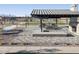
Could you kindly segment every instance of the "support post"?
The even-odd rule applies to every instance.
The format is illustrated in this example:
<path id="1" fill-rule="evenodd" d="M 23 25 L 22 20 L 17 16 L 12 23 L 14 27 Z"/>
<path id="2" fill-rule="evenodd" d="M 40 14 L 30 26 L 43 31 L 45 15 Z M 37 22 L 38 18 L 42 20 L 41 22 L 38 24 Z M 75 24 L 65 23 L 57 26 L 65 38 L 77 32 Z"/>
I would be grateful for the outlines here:
<path id="1" fill-rule="evenodd" d="M 66 25 L 68 25 L 68 17 L 66 20 Z"/>
<path id="2" fill-rule="evenodd" d="M 56 19 L 56 26 L 57 24 L 57 17 Z"/>
<path id="3" fill-rule="evenodd" d="M 42 19 L 40 19 L 40 23 L 41 33 L 42 31 Z"/>

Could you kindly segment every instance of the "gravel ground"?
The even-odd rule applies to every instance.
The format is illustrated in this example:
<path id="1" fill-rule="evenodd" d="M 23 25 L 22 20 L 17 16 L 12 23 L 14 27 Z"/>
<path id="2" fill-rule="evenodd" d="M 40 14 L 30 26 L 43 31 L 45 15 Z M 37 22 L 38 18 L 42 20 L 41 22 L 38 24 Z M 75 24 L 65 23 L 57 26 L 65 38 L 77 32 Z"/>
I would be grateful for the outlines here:
<path id="1" fill-rule="evenodd" d="M 27 53 L 79 53 L 79 36 L 69 37 L 48 37 L 50 36 L 46 37 L 48 36 L 40 37 L 33 37 L 32 34 L 34 30 L 37 30 L 37 28 L 33 28 L 35 27 L 31 28 L 25 28 L 24 31 L 18 34 L 7 35 L 3 35 L 3 39 L 2 42 L 5 43 L 29 43 L 25 46 L 15 46 L 17 45 L 13 46 L 12 45 L 10 46 L 6 45 L 8 46 L 0 46 L 0 53 L 15 53 L 13 52 L 17 53 L 15 52 L 19 53 L 17 52 L 24 53 L 22 52 Z M 65 32 L 67 29 L 64 29 Z M 38 29 L 39 31 L 39 28 Z"/>
<path id="2" fill-rule="evenodd" d="M 4 35 L 3 34 L 3 38 L 2 42 L 5 43 L 29 43 L 29 45 L 79 45 L 79 36 L 71 37 L 48 37 L 50 36 L 46 37 L 48 36 L 44 37 L 46 36 L 42 37 L 33 37 L 32 34 L 35 29 L 36 31 L 38 27 L 38 31 L 39 30 L 38 26 L 37 28 L 32 27 L 34 28 L 30 27 L 32 28 L 25 28 L 24 31 L 18 34 Z M 64 29 L 65 32 L 68 32 L 67 29 Z M 62 31 L 62 30 L 61 29 L 61 31 Z"/>

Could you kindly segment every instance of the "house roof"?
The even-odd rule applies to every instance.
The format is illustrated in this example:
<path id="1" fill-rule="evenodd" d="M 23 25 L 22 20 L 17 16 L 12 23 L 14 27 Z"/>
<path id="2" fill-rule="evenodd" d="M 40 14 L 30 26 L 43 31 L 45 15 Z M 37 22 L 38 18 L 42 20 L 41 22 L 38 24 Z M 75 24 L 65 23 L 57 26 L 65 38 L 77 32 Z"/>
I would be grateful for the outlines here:
<path id="1" fill-rule="evenodd" d="M 65 9 L 33 9 L 31 13 L 31 14 L 33 17 L 36 16 L 41 16 L 42 14 L 42 16 L 46 15 L 50 16 L 48 15 L 69 15 L 67 16 L 71 15 L 75 15 L 74 16 L 76 15 L 79 16 L 79 12 L 73 12 L 67 9 L 63 10 Z"/>

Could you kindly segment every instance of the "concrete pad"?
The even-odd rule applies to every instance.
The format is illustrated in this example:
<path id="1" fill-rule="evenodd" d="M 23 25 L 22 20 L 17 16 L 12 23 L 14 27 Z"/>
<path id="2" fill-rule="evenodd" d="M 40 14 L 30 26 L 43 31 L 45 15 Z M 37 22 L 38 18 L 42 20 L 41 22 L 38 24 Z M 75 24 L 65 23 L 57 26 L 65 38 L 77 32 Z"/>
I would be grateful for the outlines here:
<path id="1" fill-rule="evenodd" d="M 43 52 L 43 53 L 46 53 L 44 50 L 44 48 L 46 50 L 46 49 L 50 49 L 50 50 L 56 50 L 56 51 L 51 51 L 51 52 L 49 52 L 49 53 L 79 53 L 79 47 L 76 46 L 74 47 L 73 46 L 49 46 L 49 47 L 48 46 L 45 47 L 45 46 L 0 46 L 0 53 L 13 53 L 13 52 L 18 52 L 19 51 L 25 50 L 25 51 L 38 51 L 38 50 L 42 50 L 41 54 Z M 48 52 L 47 53 L 48 53 Z"/>

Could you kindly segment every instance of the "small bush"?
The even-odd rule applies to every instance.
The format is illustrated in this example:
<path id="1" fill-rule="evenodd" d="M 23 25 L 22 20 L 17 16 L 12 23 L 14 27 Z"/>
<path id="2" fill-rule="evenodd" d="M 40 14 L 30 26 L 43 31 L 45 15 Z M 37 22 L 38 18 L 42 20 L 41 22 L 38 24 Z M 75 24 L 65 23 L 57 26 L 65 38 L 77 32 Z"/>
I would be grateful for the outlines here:
<path id="1" fill-rule="evenodd" d="M 50 32 L 48 30 L 44 30 L 43 32 Z"/>

